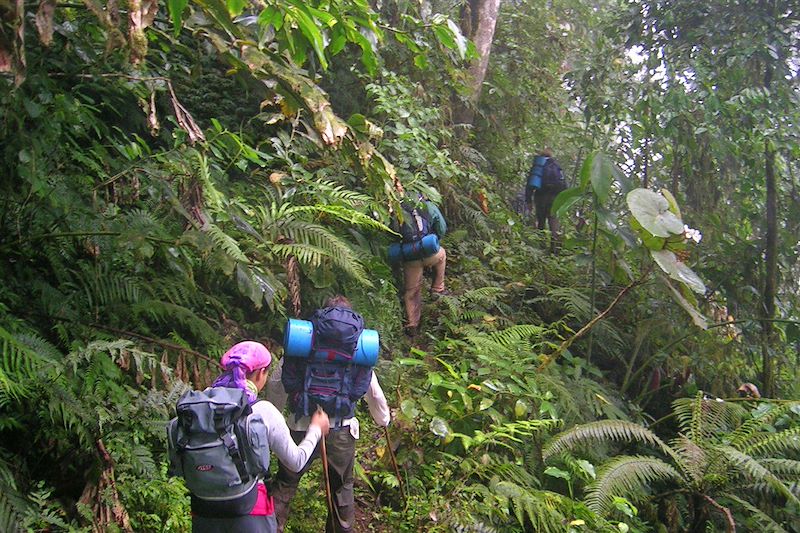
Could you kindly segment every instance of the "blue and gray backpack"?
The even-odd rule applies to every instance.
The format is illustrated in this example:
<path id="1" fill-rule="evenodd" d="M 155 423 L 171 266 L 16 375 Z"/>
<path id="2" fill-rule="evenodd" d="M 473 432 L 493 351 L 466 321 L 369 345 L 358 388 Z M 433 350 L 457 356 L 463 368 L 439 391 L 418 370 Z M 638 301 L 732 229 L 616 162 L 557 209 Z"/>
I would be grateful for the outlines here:
<path id="1" fill-rule="evenodd" d="M 368 391 L 372 375 L 372 367 L 355 364 L 353 360 L 359 337 L 364 329 L 363 317 L 353 310 L 341 307 L 328 307 L 317 310 L 310 318 L 313 328 L 312 352 L 307 359 L 287 357 L 283 361 L 282 382 L 289 397 L 289 404 L 296 417 L 311 415 L 319 405 L 334 421 L 334 425 L 340 424 L 342 420 L 353 417 L 358 400 Z"/>
<path id="2" fill-rule="evenodd" d="M 269 468 L 269 446 L 267 440 L 267 430 L 261 416 L 253 413 L 245 392 L 237 388 L 214 387 L 203 391 L 189 391 L 179 399 L 176 406 L 177 416 L 170 421 L 167 427 L 170 474 L 183 477 L 192 497 L 193 512 L 207 516 L 234 515 L 247 514 L 254 504 L 258 492 L 254 489 L 258 480 L 266 478 Z M 219 509 L 215 511 L 215 505 L 219 503 Z"/>

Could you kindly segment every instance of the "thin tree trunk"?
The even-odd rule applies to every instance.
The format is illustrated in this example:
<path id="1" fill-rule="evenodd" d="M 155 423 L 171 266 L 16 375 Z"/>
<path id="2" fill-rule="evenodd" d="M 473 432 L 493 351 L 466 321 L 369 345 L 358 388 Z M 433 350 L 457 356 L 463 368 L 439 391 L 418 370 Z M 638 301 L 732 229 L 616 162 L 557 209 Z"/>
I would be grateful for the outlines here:
<path id="1" fill-rule="evenodd" d="M 773 397 L 775 393 L 775 383 L 774 360 L 772 356 L 773 325 L 771 321 L 775 316 L 775 304 L 777 269 L 777 197 L 775 171 L 775 153 L 770 144 L 770 140 L 766 138 L 764 146 L 766 193 L 766 236 L 765 259 L 765 278 L 763 298 L 763 307 L 765 320 L 762 325 L 762 394 L 766 397 Z M 764 87 L 769 91 L 773 76 L 773 59 L 769 56 L 766 61 L 764 80 Z M 769 11 L 774 14 L 774 8 Z"/>
<path id="2" fill-rule="evenodd" d="M 481 0 L 477 2 L 469 2 L 476 11 L 472 13 L 472 19 L 475 23 L 474 31 L 470 37 L 474 43 L 479 57 L 470 65 L 468 75 L 469 94 L 468 105 L 461 107 L 456 114 L 456 122 L 460 123 L 471 124 L 474 118 L 474 110 L 480 98 L 482 85 L 485 79 L 500 5 L 500 0 Z"/>

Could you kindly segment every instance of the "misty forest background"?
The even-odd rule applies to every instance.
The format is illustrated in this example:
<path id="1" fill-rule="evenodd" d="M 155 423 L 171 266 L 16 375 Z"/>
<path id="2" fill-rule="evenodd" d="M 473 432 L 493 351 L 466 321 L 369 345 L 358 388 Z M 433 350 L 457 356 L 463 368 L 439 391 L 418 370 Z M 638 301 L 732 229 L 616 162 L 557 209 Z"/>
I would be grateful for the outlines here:
<path id="1" fill-rule="evenodd" d="M 167 476 L 164 426 L 182 392 L 210 384 L 224 349 L 242 339 L 260 340 L 278 356 L 286 318 L 307 315 L 330 294 L 345 293 L 382 338 L 377 371 L 394 411 L 390 431 L 402 478 L 395 475 L 381 430 L 365 420 L 356 466 L 359 531 L 562 532 L 800 531 L 800 263 L 800 9 L 789 0 L 455 0 L 81 0 L 0 0 L 0 531 L 190 531 L 188 498 L 181 480 Z M 445 238 L 450 296 L 425 303 L 421 335 L 411 342 L 402 334 L 401 280 L 387 263 L 390 220 L 399 207 L 398 183 L 439 203 L 452 229 Z M 548 232 L 534 230 L 519 197 L 533 154 L 551 146 L 570 186 L 554 204 L 565 234 L 559 255 L 548 254 Z M 316 532 L 323 527 L 325 504 L 317 465 L 295 498 L 291 532 Z M 749 381 L 763 398 L 741 398 L 736 390 Z"/>

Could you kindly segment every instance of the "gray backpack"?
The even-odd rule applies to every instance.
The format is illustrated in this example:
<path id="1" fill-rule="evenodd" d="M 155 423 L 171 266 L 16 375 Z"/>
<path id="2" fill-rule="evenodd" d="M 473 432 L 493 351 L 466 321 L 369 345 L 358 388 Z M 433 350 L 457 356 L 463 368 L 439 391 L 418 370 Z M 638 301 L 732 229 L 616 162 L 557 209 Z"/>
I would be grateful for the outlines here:
<path id="1" fill-rule="evenodd" d="M 249 493 L 259 479 L 267 476 L 269 467 L 269 448 L 267 440 L 267 429 L 260 415 L 253 414 L 245 392 L 237 388 L 214 387 L 203 391 L 191 391 L 184 394 L 176 404 L 177 417 L 172 419 L 167 426 L 170 469 L 171 475 L 182 476 L 189 491 L 197 498 L 212 501 L 224 501 L 237 499 Z"/>

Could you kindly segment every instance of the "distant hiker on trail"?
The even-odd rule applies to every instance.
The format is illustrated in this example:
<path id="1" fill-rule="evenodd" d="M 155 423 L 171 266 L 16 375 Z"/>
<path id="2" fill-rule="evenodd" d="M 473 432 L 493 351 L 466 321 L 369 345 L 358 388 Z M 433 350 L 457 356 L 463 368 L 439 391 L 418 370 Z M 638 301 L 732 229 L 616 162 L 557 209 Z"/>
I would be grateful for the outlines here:
<path id="1" fill-rule="evenodd" d="M 545 148 L 535 157 L 526 181 L 525 196 L 526 205 L 530 206 L 532 196 L 534 201 L 538 230 L 544 230 L 547 222 L 551 234 L 550 247 L 551 253 L 556 253 L 558 248 L 559 228 L 557 217 L 551 211 L 553 201 L 558 194 L 567 188 L 561 169 L 557 162 L 553 157 L 551 149 Z"/>
<path id="2" fill-rule="evenodd" d="M 191 495 L 192 533 L 207 533 L 227 531 L 246 533 L 275 533 L 277 528 L 273 499 L 264 482 L 269 472 L 269 452 L 274 452 L 283 468 L 298 472 L 307 464 L 321 437 L 329 433 L 329 419 L 325 413 L 315 414 L 308 423 L 306 433 L 295 441 L 281 413 L 268 401 L 258 401 L 257 396 L 267 382 L 271 355 L 263 344 L 252 341 L 243 341 L 230 348 L 222 357 L 221 364 L 225 370 L 210 387 L 202 391 L 192 391 L 181 397 L 176 408 L 178 415 L 168 425 L 168 445 L 172 474 L 183 476 Z"/>
<path id="3" fill-rule="evenodd" d="M 331 503 L 335 517 L 329 515 L 326 521 L 326 531 L 348 533 L 354 530 L 355 506 L 353 489 L 354 475 L 355 445 L 360 433 L 360 426 L 355 414 L 357 401 L 363 397 L 376 424 L 385 428 L 390 423 L 390 414 L 386 399 L 371 366 L 364 366 L 359 363 L 364 346 L 358 340 L 368 332 L 374 333 L 373 342 L 377 359 L 377 331 L 365 330 L 362 316 L 353 310 L 350 301 L 342 296 L 334 296 L 325 301 L 325 307 L 315 311 L 308 322 L 302 321 L 310 326 L 311 354 L 305 357 L 284 357 L 282 382 L 288 395 L 288 404 L 293 413 L 289 418 L 293 438 L 300 439 L 318 405 L 327 412 L 331 421 L 331 432 L 314 453 L 312 460 L 324 451 L 328 463 L 327 478 L 330 482 Z M 273 484 L 278 531 L 282 533 L 288 517 L 289 506 L 304 472 L 310 467 L 310 463 L 297 474 L 281 462 Z M 291 320 L 287 330 L 287 339 L 291 331 Z"/>
<path id="4" fill-rule="evenodd" d="M 445 289 L 446 251 L 439 243 L 439 239 L 444 236 L 447 230 L 446 222 L 441 212 L 436 205 L 420 195 L 408 196 L 401 204 L 401 219 L 396 220 L 392 227 L 402 235 L 402 243 L 394 243 L 389 250 L 389 261 L 395 264 L 402 262 L 404 277 L 404 301 L 407 318 L 405 332 L 410 338 L 417 335 L 420 322 L 422 302 L 421 291 L 424 269 L 430 267 L 433 271 L 433 279 L 431 287 L 431 294 L 436 297 L 450 293 Z"/>

